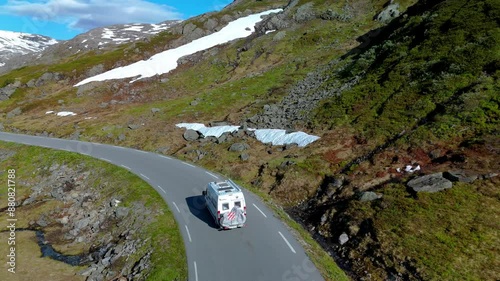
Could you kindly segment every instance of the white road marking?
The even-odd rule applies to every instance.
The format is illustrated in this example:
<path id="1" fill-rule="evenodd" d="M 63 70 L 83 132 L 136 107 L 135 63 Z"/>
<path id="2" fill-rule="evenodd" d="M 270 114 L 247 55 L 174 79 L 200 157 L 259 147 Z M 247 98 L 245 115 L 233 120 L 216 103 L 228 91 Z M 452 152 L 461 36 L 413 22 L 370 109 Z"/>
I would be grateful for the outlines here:
<path id="1" fill-rule="evenodd" d="M 140 175 L 144 178 L 148 180 L 150 180 L 150 178 L 149 178 L 143 174 L 141 172 Z"/>
<path id="2" fill-rule="evenodd" d="M 162 190 L 164 194 L 165 193 L 167 192 L 159 185 L 158 184 L 158 188 Z"/>
<path id="3" fill-rule="evenodd" d="M 194 168 L 195 166 L 191 164 L 184 162 L 182 162 L 183 164 Z"/>
<path id="4" fill-rule="evenodd" d="M 260 209 L 254 204 L 253 205 L 263 216 L 267 218 L 267 215 Z"/>
<path id="5" fill-rule="evenodd" d="M 173 159 L 167 156 L 162 155 L 160 156 L 169 160 Z"/>
<path id="6" fill-rule="evenodd" d="M 109 159 L 105 158 L 101 158 L 101 160 L 109 162 L 111 162 Z"/>
<path id="7" fill-rule="evenodd" d="M 219 179 L 219 177 L 207 171 L 206 172 L 207 174 L 217 179 Z"/>
<path id="8" fill-rule="evenodd" d="M 192 242 L 191 236 L 187 225 L 185 225 L 186 231 L 188 235 L 189 242 Z"/>
<path id="9" fill-rule="evenodd" d="M 197 266 L 196 261 L 194 261 L 194 265 L 195 275 L 195 281 L 198 281 L 198 277 Z"/>
<path id="10" fill-rule="evenodd" d="M 296 252 L 289 242 L 284 236 L 281 232 L 278 232 L 283 239 L 289 247 L 293 253 L 297 253 Z"/>
<path id="11" fill-rule="evenodd" d="M 180 210 L 174 201 L 173 203 L 178 212 L 180 213 Z"/>
<path id="12" fill-rule="evenodd" d="M 131 170 L 128 166 L 122 165 L 121 164 L 122 167 L 128 170 Z"/>

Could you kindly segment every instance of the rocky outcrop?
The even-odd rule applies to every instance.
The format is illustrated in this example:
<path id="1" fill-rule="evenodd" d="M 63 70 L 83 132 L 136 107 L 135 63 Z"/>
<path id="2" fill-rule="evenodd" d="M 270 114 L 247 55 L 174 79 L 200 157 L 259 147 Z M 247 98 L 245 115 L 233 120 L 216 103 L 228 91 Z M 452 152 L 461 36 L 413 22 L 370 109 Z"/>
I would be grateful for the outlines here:
<path id="1" fill-rule="evenodd" d="M 452 182 L 447 179 L 443 177 L 443 173 L 437 173 L 418 177 L 409 181 L 409 182 L 406 184 L 416 192 L 436 192 L 451 188 L 452 188 Z"/>
<path id="2" fill-rule="evenodd" d="M 38 218 L 29 223 L 29 229 L 45 232 L 45 236 L 51 237 L 51 231 L 62 233 L 62 237 L 58 238 L 59 242 L 67 245 L 84 244 L 91 245 L 87 253 L 80 254 L 81 258 L 78 263 L 73 265 L 87 266 L 87 268 L 80 271 L 80 275 L 86 276 L 86 280 L 116 280 L 112 278 L 122 277 L 126 280 L 144 280 L 147 269 L 151 267 L 151 257 L 152 249 L 145 249 L 147 240 L 137 232 L 152 220 L 152 211 L 138 201 L 129 203 L 129 207 L 124 207 L 121 196 L 107 198 L 108 194 L 101 194 L 109 183 L 103 182 L 103 186 L 92 188 L 87 185 L 91 178 L 89 170 L 84 172 L 85 168 L 82 164 L 77 168 L 71 168 L 65 165 L 53 164 L 51 167 L 41 167 L 43 177 L 38 176 L 28 197 L 23 200 L 19 208 L 31 208 L 48 200 L 62 202 L 61 207 L 41 213 Z M 52 239 L 48 239 L 41 244 L 51 243 Z M 54 253 L 60 257 L 65 255 L 62 253 Z M 137 256 L 138 251 L 145 253 Z M 55 259 L 64 262 L 64 259 Z"/>

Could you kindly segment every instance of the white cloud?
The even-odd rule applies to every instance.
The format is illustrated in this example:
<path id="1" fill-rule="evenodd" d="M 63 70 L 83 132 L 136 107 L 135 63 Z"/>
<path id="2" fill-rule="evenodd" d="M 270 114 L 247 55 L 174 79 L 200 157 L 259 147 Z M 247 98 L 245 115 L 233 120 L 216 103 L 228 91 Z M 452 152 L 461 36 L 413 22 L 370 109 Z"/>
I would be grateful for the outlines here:
<path id="1" fill-rule="evenodd" d="M 156 23 L 167 20 L 174 19 L 179 19 L 183 16 L 170 6 L 157 4 L 143 0 L 108 0 L 104 1 L 98 0 L 53 0 L 31 1 L 25 1 L 13 0 L 0 7 L 0 11 L 21 16 L 26 16 L 39 21 L 51 21 L 69 23 L 70 27 L 78 29 L 87 30 L 98 27 L 115 24 L 135 22 L 148 23 Z"/>

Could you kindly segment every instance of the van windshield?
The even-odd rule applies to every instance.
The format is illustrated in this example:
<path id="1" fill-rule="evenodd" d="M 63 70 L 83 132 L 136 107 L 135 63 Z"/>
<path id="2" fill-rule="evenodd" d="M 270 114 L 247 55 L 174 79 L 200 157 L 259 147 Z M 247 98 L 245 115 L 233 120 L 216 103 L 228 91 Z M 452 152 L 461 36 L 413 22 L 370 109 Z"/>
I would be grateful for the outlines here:
<path id="1" fill-rule="evenodd" d="M 225 203 L 223 204 L 222 205 L 222 210 L 229 210 L 229 203 Z"/>
<path id="2" fill-rule="evenodd" d="M 241 208 L 241 202 L 240 201 L 236 201 L 235 203 L 234 201 L 234 205 L 239 208 Z"/>

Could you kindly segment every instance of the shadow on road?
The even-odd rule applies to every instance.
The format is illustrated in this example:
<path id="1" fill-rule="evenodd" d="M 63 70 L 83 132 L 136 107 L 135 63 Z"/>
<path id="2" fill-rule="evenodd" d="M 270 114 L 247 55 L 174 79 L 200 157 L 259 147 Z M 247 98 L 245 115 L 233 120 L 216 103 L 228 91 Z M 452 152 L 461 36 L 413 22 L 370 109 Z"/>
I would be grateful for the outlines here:
<path id="1" fill-rule="evenodd" d="M 217 229 L 219 228 L 215 222 L 214 219 L 207 208 L 205 207 L 206 203 L 205 199 L 203 195 L 198 195 L 196 196 L 187 197 L 186 199 L 186 203 L 189 208 L 190 212 L 197 218 L 204 222 L 209 226 L 212 228 Z"/>

